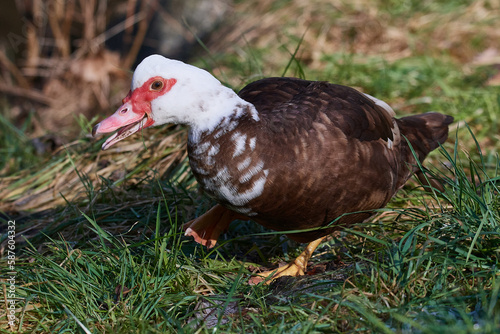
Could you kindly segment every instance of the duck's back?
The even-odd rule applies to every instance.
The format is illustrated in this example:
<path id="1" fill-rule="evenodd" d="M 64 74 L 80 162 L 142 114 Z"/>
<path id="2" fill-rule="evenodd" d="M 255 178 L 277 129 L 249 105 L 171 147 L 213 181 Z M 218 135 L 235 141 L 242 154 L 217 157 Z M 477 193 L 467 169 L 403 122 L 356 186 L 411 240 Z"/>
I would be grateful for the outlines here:
<path id="1" fill-rule="evenodd" d="M 319 81 L 310 81 L 294 78 L 268 78 L 253 82 L 242 89 L 238 95 L 255 106 L 258 111 L 267 119 L 271 130 L 282 131 L 287 131 L 286 127 L 293 128 L 298 126 L 304 129 L 311 128 L 313 121 L 326 124 L 330 123 L 345 133 L 346 137 L 362 140 L 394 140 L 393 136 L 394 126 L 391 114 L 365 95 L 350 87 Z"/>

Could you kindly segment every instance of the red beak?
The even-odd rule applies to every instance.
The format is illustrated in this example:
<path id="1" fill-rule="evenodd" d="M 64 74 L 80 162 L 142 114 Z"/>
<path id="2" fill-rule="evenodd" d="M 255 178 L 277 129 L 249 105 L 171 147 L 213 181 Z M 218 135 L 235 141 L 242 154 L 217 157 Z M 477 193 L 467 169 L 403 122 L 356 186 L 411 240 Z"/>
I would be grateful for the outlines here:
<path id="1" fill-rule="evenodd" d="M 94 137 L 99 134 L 104 134 L 118 130 L 115 134 L 108 138 L 103 145 L 102 148 L 104 150 L 121 140 L 147 127 L 151 126 L 155 121 L 150 117 L 148 112 L 142 113 L 138 113 L 134 112 L 131 101 L 127 101 L 112 115 L 96 125 L 93 129 L 92 134 Z"/>

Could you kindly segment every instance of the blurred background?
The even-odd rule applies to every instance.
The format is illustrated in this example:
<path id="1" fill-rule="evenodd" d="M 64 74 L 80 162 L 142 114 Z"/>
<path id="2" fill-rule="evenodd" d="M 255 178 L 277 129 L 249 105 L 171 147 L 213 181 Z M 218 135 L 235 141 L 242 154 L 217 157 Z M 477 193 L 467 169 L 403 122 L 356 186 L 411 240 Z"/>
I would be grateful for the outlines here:
<path id="1" fill-rule="evenodd" d="M 131 70 L 139 60 L 152 53 L 157 53 L 187 61 L 195 54 L 198 47 L 197 38 L 206 38 L 220 25 L 230 8 L 230 2 L 223 0 L 192 0 L 188 1 L 150 0 L 109 1 L 105 0 L 80 1 L 76 0 L 7 0 L 2 3 L 1 22 L 1 39 L 0 62 L 2 69 L 0 90 L 11 105 L 8 117 L 18 126 L 28 117 L 34 118 L 29 131 L 32 136 L 40 136 L 50 132 L 56 132 L 64 137 L 74 135 L 75 116 L 82 115 L 89 118 L 102 113 L 107 113 L 121 100 L 128 89 Z"/>
<path id="2" fill-rule="evenodd" d="M 467 121 L 478 133 L 480 143 L 498 149 L 497 93 L 491 92 L 491 102 L 474 92 L 475 88 L 500 86 L 500 2 L 487 0 L 353 0 L 78 0 L 4 0 L 0 6 L 0 171 L 0 194 L 7 206 L 0 204 L 0 209 L 19 210 L 36 208 L 37 204 L 27 205 L 32 181 L 25 178 L 34 172 L 18 173 L 40 163 L 63 148 L 77 140 L 91 141 L 90 132 L 96 122 L 115 111 L 128 91 L 133 68 L 147 55 L 157 53 L 205 68 L 236 91 L 249 82 L 267 76 L 293 76 L 348 85 L 387 101 L 402 115 L 434 110 L 451 114 L 459 121 Z M 53 189 L 50 198 L 62 200 L 58 194 L 66 192 L 47 184 L 45 188 Z M 27 187 L 21 192 L 14 183 L 24 179 Z M 80 154 L 81 162 L 94 163 L 84 154 Z M 133 165 L 125 166 L 115 164 L 119 169 L 134 169 Z"/>
<path id="3" fill-rule="evenodd" d="M 245 1 L 215 0 L 3 0 L 0 13 L 0 92 L 3 104 L 10 104 L 1 111 L 19 128 L 30 118 L 29 127 L 25 131 L 33 138 L 56 132 L 59 137 L 55 141 L 74 136 L 78 118 L 84 115 L 87 119 L 111 112 L 119 103 L 128 89 L 131 69 L 147 55 L 155 53 L 189 62 L 204 59 L 201 65 L 219 75 L 235 62 L 250 63 L 242 72 L 222 79 L 237 87 L 254 75 L 276 75 L 289 60 L 296 47 L 301 45 L 295 57 L 309 69 L 321 70 L 335 62 L 331 56 L 342 52 L 369 56 L 378 55 L 389 61 L 416 55 L 436 56 L 446 54 L 450 61 L 468 66 L 489 65 L 498 67 L 500 57 L 498 42 L 500 38 L 499 1 L 476 1 L 456 0 L 452 1 L 312 0 L 261 0 Z M 499 84 L 500 78 L 492 72 L 489 84 Z M 336 78 L 321 78 L 332 81 Z"/>

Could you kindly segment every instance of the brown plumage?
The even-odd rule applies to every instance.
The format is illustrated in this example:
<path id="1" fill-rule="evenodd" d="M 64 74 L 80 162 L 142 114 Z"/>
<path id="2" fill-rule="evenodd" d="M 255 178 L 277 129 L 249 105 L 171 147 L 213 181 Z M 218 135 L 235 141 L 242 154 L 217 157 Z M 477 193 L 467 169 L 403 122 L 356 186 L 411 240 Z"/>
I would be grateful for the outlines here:
<path id="1" fill-rule="evenodd" d="M 135 71 L 131 90 L 116 113 L 94 127 L 93 135 L 119 130 L 103 144 L 103 150 L 147 126 L 169 123 L 185 124 L 190 126 L 188 148 L 191 168 L 202 189 L 219 203 L 206 213 L 185 225 L 186 234 L 207 247 L 213 247 L 219 236 L 234 219 L 251 219 L 268 228 L 280 231 L 300 231 L 296 233 L 288 233 L 289 237 L 300 242 L 311 242 L 293 264 L 279 269 L 277 275 L 302 275 L 309 258 L 324 236 L 336 228 L 364 221 L 373 214 L 373 210 L 384 207 L 390 199 L 418 169 L 411 145 L 420 162 L 434 149 L 446 140 L 452 117 L 436 113 L 429 113 L 395 119 L 393 110 L 384 102 L 345 86 L 288 78 L 268 78 L 251 83 L 240 91 L 239 96 L 205 71 L 180 62 L 154 55 L 145 59 Z"/>
<path id="2" fill-rule="evenodd" d="M 253 161 L 263 161 L 264 167 L 247 182 L 234 184 L 240 193 L 247 191 L 264 173 L 265 166 L 269 166 L 266 183 L 262 195 L 241 206 L 256 214 L 248 217 L 268 228 L 280 231 L 302 230 L 328 226 L 333 221 L 332 228 L 287 235 L 292 239 L 301 242 L 309 242 L 330 233 L 336 227 L 364 221 L 372 215 L 371 210 L 384 207 L 397 190 L 401 188 L 415 170 L 416 163 L 407 142 L 400 134 L 406 136 L 421 160 L 432 150 L 445 140 L 452 117 L 434 113 L 430 113 L 394 120 L 390 114 L 368 97 L 351 88 L 322 82 L 314 82 L 291 78 L 268 78 L 251 83 L 240 91 L 239 96 L 254 105 L 259 113 L 260 121 L 253 120 L 249 112 L 239 120 L 237 131 L 246 135 L 245 141 L 256 138 L 255 150 L 234 157 L 233 131 L 220 134 L 218 129 L 202 135 L 199 143 L 188 146 L 190 160 L 194 173 L 202 188 L 224 206 L 242 212 L 207 185 L 206 180 L 213 179 L 222 167 L 229 166 L 230 179 L 238 181 L 247 169 L 239 171 L 237 166 L 249 158 Z M 206 143 L 211 147 L 216 144 L 221 145 L 218 153 L 213 156 L 213 161 L 206 161 L 206 154 L 193 154 L 197 147 Z"/>

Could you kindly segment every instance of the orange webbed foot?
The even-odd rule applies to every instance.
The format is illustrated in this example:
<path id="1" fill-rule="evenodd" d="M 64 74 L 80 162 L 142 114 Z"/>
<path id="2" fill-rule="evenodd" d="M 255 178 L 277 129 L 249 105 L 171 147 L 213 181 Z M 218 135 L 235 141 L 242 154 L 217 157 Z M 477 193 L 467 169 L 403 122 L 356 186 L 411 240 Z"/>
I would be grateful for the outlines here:
<path id="1" fill-rule="evenodd" d="M 196 219 L 190 221 L 183 226 L 186 236 L 192 236 L 196 242 L 210 248 L 214 247 L 221 233 L 225 232 L 232 221 L 236 219 L 247 219 L 247 218 L 224 207 L 218 204 Z"/>
<path id="2" fill-rule="evenodd" d="M 280 277 L 285 276 L 300 276 L 305 274 L 307 268 L 307 264 L 313 253 L 320 243 L 324 240 L 326 236 L 313 241 L 307 245 L 305 249 L 293 262 L 273 270 L 268 271 L 257 274 L 249 280 L 249 285 L 254 285 L 259 283 L 266 280 L 265 284 L 270 284 L 274 280 Z"/>

